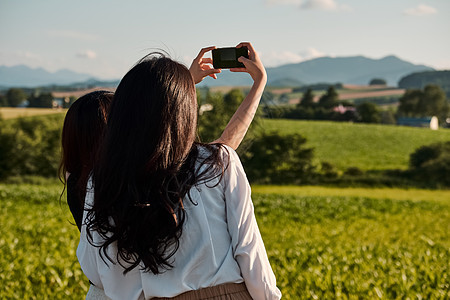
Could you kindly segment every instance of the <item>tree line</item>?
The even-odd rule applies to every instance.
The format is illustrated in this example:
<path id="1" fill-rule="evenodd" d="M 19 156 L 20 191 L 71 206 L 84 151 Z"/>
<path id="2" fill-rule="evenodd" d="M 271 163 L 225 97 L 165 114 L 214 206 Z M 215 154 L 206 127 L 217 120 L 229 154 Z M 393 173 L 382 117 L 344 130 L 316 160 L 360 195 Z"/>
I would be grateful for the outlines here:
<path id="1" fill-rule="evenodd" d="M 439 86 L 430 84 L 425 86 L 423 89 L 408 89 L 400 99 L 400 103 L 398 109 L 399 116 L 414 117 L 437 116 L 441 123 L 443 123 L 449 115 L 450 111 L 450 106 L 447 100 L 444 92 Z"/>
<path id="2" fill-rule="evenodd" d="M 280 118 L 314 120 L 350 121 L 354 122 L 373 123 L 395 124 L 397 118 L 404 117 L 424 117 L 437 116 L 441 124 L 445 124 L 446 120 L 449 116 L 450 112 L 450 105 L 445 93 L 438 85 L 430 84 L 421 89 L 409 89 L 398 99 L 399 105 L 397 110 L 383 110 L 376 104 L 372 101 L 358 101 L 352 102 L 339 100 L 339 95 L 335 85 L 329 86 L 324 94 L 316 102 L 313 88 L 306 89 L 299 102 L 295 107 L 286 105 L 270 105 L 270 99 L 274 95 L 267 91 L 262 100 L 267 104 L 264 108 L 265 116 L 271 118 Z M 373 84 L 381 84 L 384 82 L 378 78 Z M 389 98 L 388 104 L 393 101 Z"/>
<path id="3" fill-rule="evenodd" d="M 284 107 L 268 105 L 264 107 L 266 117 L 273 118 L 303 119 L 304 120 L 321 120 L 344 121 L 371 123 L 380 123 L 395 124 L 395 119 L 392 111 L 381 111 L 377 105 L 371 102 L 365 102 L 358 104 L 353 103 L 349 101 L 340 101 L 336 87 L 333 85 L 328 87 L 325 93 L 321 96 L 317 102 L 315 100 L 315 95 L 312 88 L 308 88 L 302 96 L 299 103 L 294 107 L 284 106 Z"/>
<path id="4" fill-rule="evenodd" d="M 375 177 L 355 167 L 350 167 L 341 174 L 328 162 L 314 163 L 314 149 L 307 146 L 307 139 L 300 134 L 285 134 L 267 129 L 259 125 L 264 112 L 260 109 L 255 119 L 238 151 L 250 182 L 264 184 L 302 184 L 385 185 L 393 185 L 407 183 L 413 186 L 422 185 L 429 187 L 450 186 L 450 142 L 421 147 L 412 154 L 410 160 L 410 168 L 406 170 L 389 171 Z M 56 177 L 61 154 L 61 134 L 64 114 L 45 116 L 20 118 L 8 120 L 0 120 L 0 180 L 11 178 L 24 178 L 32 176 Z M 235 89 L 223 95 L 219 93 L 211 93 L 208 89 L 198 90 L 199 124 L 198 128 L 199 141 L 210 142 L 218 138 L 229 120 L 245 96 L 241 90 Z M 325 98 L 320 104 L 324 106 L 335 103 Z"/>
<path id="5" fill-rule="evenodd" d="M 0 95 L 0 107 L 18 107 L 22 105 L 28 101 L 28 107 L 47 108 L 52 108 L 54 99 L 53 95 L 49 92 L 41 92 L 38 90 L 28 93 L 23 90 L 24 89 L 18 88 L 9 88 L 4 95 Z"/>

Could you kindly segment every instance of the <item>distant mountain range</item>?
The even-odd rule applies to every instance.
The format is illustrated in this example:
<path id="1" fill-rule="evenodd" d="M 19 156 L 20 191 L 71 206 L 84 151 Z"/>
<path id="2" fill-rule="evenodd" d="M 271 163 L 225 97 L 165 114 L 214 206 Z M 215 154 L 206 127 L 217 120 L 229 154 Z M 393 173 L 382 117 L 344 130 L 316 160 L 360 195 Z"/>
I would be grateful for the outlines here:
<path id="1" fill-rule="evenodd" d="M 435 70 L 430 67 L 422 65 L 416 65 L 394 56 L 389 56 L 379 59 L 372 59 L 362 56 L 354 56 L 352 57 L 322 57 L 295 64 L 288 64 L 277 67 L 267 68 L 268 78 L 268 85 L 275 86 L 297 86 L 324 82 L 328 83 L 361 84 L 368 84 L 372 78 L 381 78 L 387 81 L 388 85 L 396 86 L 401 78 L 414 72 Z M 10 67 L 0 66 L 0 87 L 32 87 L 54 85 L 71 85 L 75 83 L 81 85 L 117 86 L 119 80 L 109 81 L 101 81 L 88 74 L 77 73 L 70 70 L 62 70 L 55 72 L 49 72 L 42 68 L 33 69 L 23 65 Z M 217 80 L 208 77 L 200 85 L 207 86 L 241 86 L 250 85 L 252 81 L 249 75 L 234 73 L 224 70 Z"/>
<path id="2" fill-rule="evenodd" d="M 267 68 L 268 80 L 268 86 L 295 86 L 319 83 L 323 82 L 328 83 L 359 84 L 366 85 L 374 78 L 380 78 L 385 80 L 390 86 L 397 86 L 399 80 L 403 77 L 412 73 L 422 71 L 431 71 L 435 69 L 422 65 L 416 65 L 401 59 L 395 56 L 389 56 L 379 59 L 372 59 L 362 56 L 354 56 L 352 57 L 322 57 L 294 64 L 289 64 L 271 68 Z M 209 86 L 232 85 L 247 85 L 251 84 L 251 78 L 246 74 L 241 74 L 237 75 L 228 71 L 224 71 L 220 76 L 220 80 L 206 79 L 203 84 Z"/>
<path id="3" fill-rule="evenodd" d="M 50 72 L 42 68 L 33 68 L 23 65 L 11 66 L 13 67 L 0 66 L 0 86 L 5 87 L 33 87 L 51 85 L 68 85 L 77 82 L 86 81 L 94 77 L 92 75 L 80 73 L 65 69 L 54 72 Z"/>

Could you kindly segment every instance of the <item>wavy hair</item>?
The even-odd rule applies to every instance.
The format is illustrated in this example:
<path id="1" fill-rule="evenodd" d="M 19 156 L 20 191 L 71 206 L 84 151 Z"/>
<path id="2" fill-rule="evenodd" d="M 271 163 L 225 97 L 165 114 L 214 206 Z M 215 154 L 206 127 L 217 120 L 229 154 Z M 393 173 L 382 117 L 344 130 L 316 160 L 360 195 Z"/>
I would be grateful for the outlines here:
<path id="1" fill-rule="evenodd" d="M 220 149 L 222 145 L 206 145 L 195 142 L 197 131 L 197 105 L 195 85 L 190 73 L 186 67 L 158 53 L 147 56 L 137 63 L 123 78 L 117 88 L 108 119 L 104 142 L 93 173 L 94 193 L 94 203 L 92 209 L 88 211 L 87 223 L 88 237 L 91 244 L 99 248 L 100 255 L 106 264 L 105 256 L 109 261 L 114 262 L 114 258 L 108 256 L 107 247 L 115 242 L 118 250 L 115 260 L 124 266 L 124 274 L 139 266 L 145 271 L 157 274 L 174 267 L 171 259 L 179 247 L 179 241 L 186 215 L 183 205 L 183 199 L 193 200 L 189 197 L 189 190 L 198 183 L 223 176 L 224 168 Z M 95 244 L 91 236 L 94 230 L 104 239 L 100 244 Z M 199 154 L 199 145 L 206 148 L 207 156 Z"/>

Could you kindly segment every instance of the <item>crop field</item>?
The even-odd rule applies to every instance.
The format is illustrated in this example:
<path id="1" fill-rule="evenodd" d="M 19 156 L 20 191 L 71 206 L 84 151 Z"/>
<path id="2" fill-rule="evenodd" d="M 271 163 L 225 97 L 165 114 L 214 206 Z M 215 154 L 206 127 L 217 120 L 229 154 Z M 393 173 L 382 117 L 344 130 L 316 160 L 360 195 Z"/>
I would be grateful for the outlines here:
<path id="1" fill-rule="evenodd" d="M 345 85 L 341 88 L 336 90 L 339 95 L 339 100 L 371 99 L 383 97 L 399 97 L 404 94 L 405 90 L 391 87 L 383 86 L 375 86 L 353 85 Z M 299 103 L 304 93 L 300 92 L 293 91 L 293 88 L 286 88 L 268 87 L 267 90 L 271 92 L 275 95 L 281 95 L 283 94 L 288 97 L 290 104 L 295 104 Z M 314 101 L 318 102 L 321 96 L 326 93 L 326 90 L 317 90 L 313 92 L 315 96 Z"/>
<path id="2" fill-rule="evenodd" d="M 331 163 L 339 169 L 344 170 L 349 167 L 357 167 L 363 170 L 375 170 L 404 169 L 408 167 L 409 156 L 414 150 L 423 145 L 450 140 L 450 130 L 442 129 L 435 131 L 428 129 L 397 126 L 335 122 L 270 119 L 263 119 L 258 126 L 267 131 L 278 131 L 282 134 L 298 133 L 307 138 L 307 146 L 314 148 L 314 155 L 317 161 L 326 161 Z"/>
<path id="3" fill-rule="evenodd" d="M 42 108 L 21 108 L 3 107 L 5 108 L 0 108 L 0 116 L 4 119 L 12 119 L 20 117 L 25 117 L 41 115 L 57 114 L 61 114 L 66 112 L 66 109 L 62 109 Z"/>
<path id="4" fill-rule="evenodd" d="M 271 262 L 277 276 L 278 284 L 286 299 L 447 299 L 450 295 L 450 221 L 449 192 L 445 201 L 419 200 L 414 198 L 414 191 L 410 192 L 410 197 L 395 199 L 378 197 L 367 190 L 366 196 L 336 195 L 320 196 L 284 193 L 278 194 L 276 188 L 272 188 L 273 193 L 257 192 L 256 188 L 254 195 L 255 209 Z"/>
<path id="5" fill-rule="evenodd" d="M 256 217 L 280 288 L 285 299 L 449 299 L 450 293 L 450 191 L 386 189 L 352 189 L 282 186 L 253 186 L 253 195 Z M 62 186 L 52 184 L 47 186 L 0 184 L 0 253 L 0 299 L 83 299 L 89 285 L 77 262 L 75 253 L 79 236 L 76 227 L 70 223 L 71 219 L 66 203 L 58 201 Z"/>

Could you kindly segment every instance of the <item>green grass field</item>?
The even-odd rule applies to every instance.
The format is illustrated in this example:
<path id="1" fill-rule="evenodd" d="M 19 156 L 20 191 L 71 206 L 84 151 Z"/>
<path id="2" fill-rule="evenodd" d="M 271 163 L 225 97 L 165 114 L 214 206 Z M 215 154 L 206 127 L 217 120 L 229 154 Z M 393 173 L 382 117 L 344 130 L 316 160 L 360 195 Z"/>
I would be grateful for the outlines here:
<path id="1" fill-rule="evenodd" d="M 339 169 L 344 170 L 349 167 L 357 167 L 363 170 L 375 170 L 404 169 L 408 168 L 409 155 L 420 146 L 432 143 L 450 141 L 450 130 L 442 129 L 435 131 L 422 128 L 353 123 L 340 122 L 306 121 L 271 119 L 263 119 L 259 125 L 267 131 L 274 130 L 279 131 L 284 134 L 298 133 L 307 138 L 307 145 L 314 148 L 314 155 L 317 161 L 326 161 L 331 163 Z"/>
<path id="2" fill-rule="evenodd" d="M 408 168 L 409 155 L 420 146 L 432 143 L 450 140 L 450 129 L 442 129 L 434 131 L 428 129 L 397 126 L 321 121 L 309 121 L 274 119 L 263 119 L 255 126 L 268 131 L 274 130 L 279 131 L 283 134 L 299 133 L 306 137 L 308 141 L 307 145 L 314 148 L 314 155 L 317 163 L 326 161 L 331 163 L 339 169 L 344 170 L 350 167 L 357 167 L 363 170 L 377 170 L 404 169 Z M 64 111 L 48 109 L 31 109 L 27 110 L 2 108 L 0 111 L 5 119 L 11 119 L 23 113 L 29 116 L 39 114 L 60 113 L 62 125 Z"/>
<path id="3" fill-rule="evenodd" d="M 450 293 L 450 191 L 409 190 L 397 189 L 353 189 L 283 186 L 253 186 L 253 196 L 258 223 L 280 288 L 285 299 L 449 299 Z M 2 284 L 0 299 L 83 299 L 89 284 L 80 269 L 75 254 L 79 236 L 76 227 L 70 223 L 71 219 L 66 203 L 59 204 L 60 185 L 45 186 L 0 184 L 0 280 Z"/>

